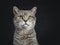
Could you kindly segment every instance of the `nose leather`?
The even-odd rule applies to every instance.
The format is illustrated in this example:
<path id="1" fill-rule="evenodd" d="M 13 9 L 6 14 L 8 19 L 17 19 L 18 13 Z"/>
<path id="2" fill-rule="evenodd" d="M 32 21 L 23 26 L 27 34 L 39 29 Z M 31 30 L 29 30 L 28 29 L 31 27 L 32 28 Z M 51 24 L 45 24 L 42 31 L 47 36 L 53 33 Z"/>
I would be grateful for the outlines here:
<path id="1" fill-rule="evenodd" d="M 27 20 L 23 20 L 26 22 L 27 22 Z"/>

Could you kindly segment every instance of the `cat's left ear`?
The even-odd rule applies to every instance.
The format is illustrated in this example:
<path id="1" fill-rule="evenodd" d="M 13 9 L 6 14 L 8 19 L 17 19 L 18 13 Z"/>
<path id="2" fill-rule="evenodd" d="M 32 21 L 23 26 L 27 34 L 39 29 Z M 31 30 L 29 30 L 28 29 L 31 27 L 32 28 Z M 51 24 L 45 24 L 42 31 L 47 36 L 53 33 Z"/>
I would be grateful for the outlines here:
<path id="1" fill-rule="evenodd" d="M 35 15 L 36 13 L 37 7 L 33 7 L 31 10 Z"/>

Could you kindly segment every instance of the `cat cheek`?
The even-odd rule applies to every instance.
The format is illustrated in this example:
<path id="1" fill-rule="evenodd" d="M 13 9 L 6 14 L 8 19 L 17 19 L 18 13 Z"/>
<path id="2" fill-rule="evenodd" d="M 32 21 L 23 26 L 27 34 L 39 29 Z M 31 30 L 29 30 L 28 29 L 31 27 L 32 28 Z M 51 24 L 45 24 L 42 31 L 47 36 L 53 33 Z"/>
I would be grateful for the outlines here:
<path id="1" fill-rule="evenodd" d="M 22 25 L 26 23 L 22 21 L 23 22 L 19 22 L 20 25 Z"/>
<path id="2" fill-rule="evenodd" d="M 35 23 L 37 22 L 34 21 L 32 22 L 35 27 Z"/>
<path id="3" fill-rule="evenodd" d="M 19 22 L 18 24 L 19 28 L 22 28 L 22 25 L 25 23 L 23 22 Z"/>

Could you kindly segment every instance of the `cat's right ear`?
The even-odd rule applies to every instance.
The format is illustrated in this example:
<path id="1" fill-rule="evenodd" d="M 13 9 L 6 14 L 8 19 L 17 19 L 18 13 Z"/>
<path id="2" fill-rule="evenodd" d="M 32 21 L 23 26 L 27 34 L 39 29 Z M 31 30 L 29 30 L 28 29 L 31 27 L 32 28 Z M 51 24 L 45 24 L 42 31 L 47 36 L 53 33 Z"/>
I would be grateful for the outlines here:
<path id="1" fill-rule="evenodd" d="M 15 6 L 13 6 L 13 11 L 14 15 L 17 15 L 19 11 L 19 9 Z"/>

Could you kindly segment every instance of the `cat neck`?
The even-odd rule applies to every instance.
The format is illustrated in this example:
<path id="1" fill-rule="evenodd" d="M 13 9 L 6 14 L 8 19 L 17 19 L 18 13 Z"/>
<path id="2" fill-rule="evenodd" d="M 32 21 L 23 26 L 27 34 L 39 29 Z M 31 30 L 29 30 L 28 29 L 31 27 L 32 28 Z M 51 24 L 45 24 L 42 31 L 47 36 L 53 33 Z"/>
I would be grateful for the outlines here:
<path id="1" fill-rule="evenodd" d="M 19 29 L 17 29 L 16 28 L 15 33 L 22 34 L 31 34 L 35 32 L 34 28 L 29 30 L 21 29 L 23 30 Z"/>

